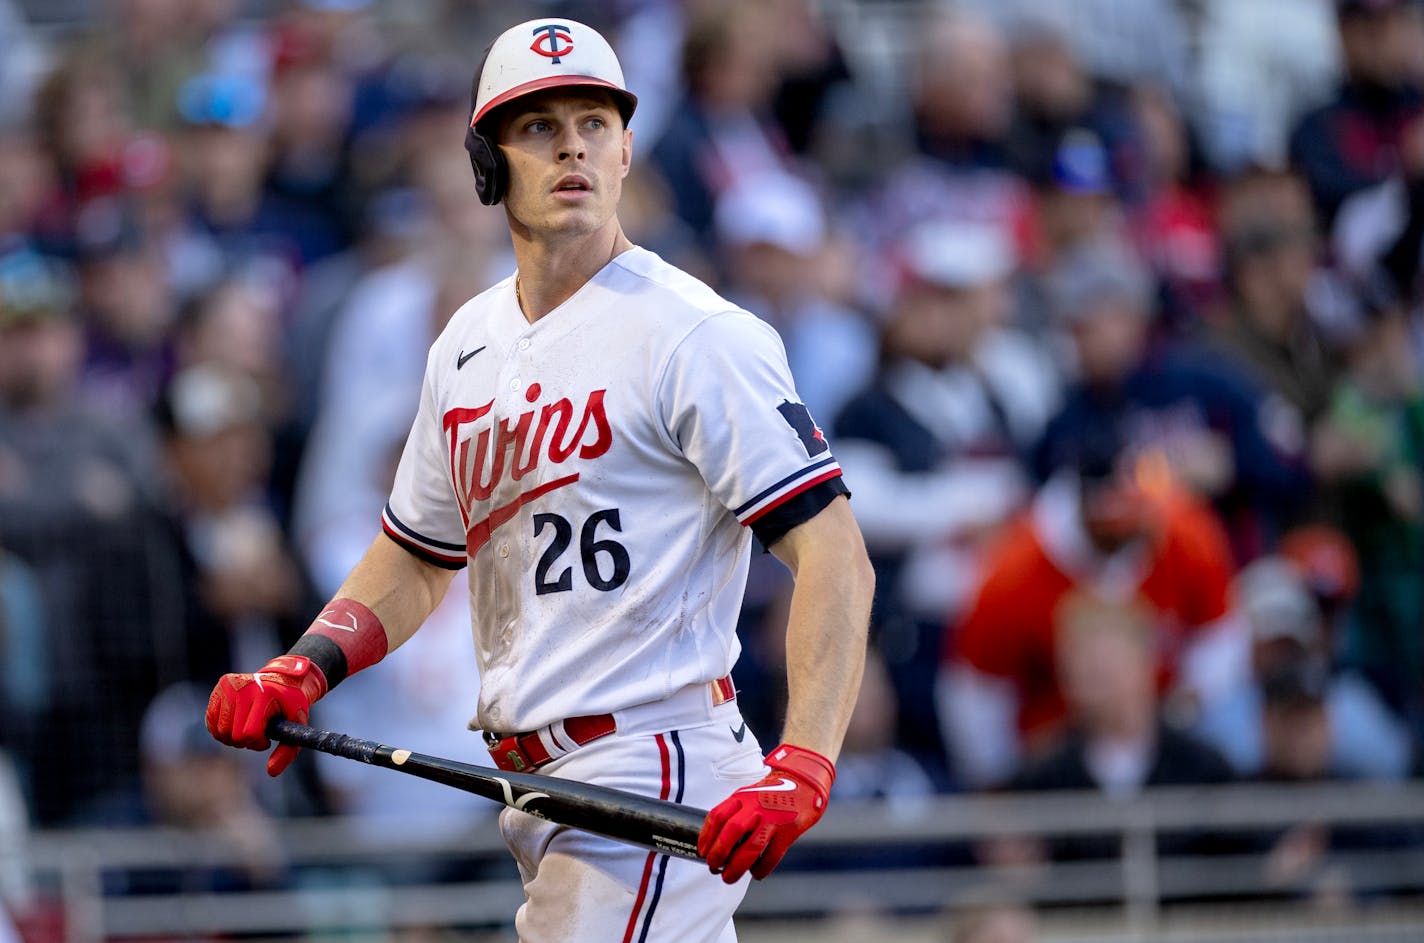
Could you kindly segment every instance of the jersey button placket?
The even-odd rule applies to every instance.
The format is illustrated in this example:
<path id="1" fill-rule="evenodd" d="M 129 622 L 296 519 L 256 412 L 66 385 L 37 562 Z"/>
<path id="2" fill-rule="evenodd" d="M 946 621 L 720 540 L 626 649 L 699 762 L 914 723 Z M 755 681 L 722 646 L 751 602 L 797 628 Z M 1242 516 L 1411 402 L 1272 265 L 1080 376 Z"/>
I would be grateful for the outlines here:
<path id="1" fill-rule="evenodd" d="M 516 341 L 501 378 L 509 391 L 516 395 L 504 397 L 506 415 L 514 418 L 527 407 L 527 397 L 523 392 L 525 385 L 521 375 L 529 365 L 527 358 L 518 355 L 532 347 L 529 338 L 523 337 Z M 512 599 L 517 599 L 521 591 L 513 586 L 524 576 L 524 570 L 519 564 L 519 558 L 522 554 L 523 536 L 510 532 L 503 535 L 494 548 L 498 567 L 502 574 L 500 582 L 511 589 Z M 517 619 L 510 609 L 502 607 L 497 617 L 501 626 L 495 643 L 502 655 L 507 656 L 514 646 L 514 636 Z M 512 529 L 520 526 L 519 516 L 504 526 Z"/>
<path id="2" fill-rule="evenodd" d="M 515 618 L 520 590 L 517 585 L 518 575 L 508 571 L 510 530 L 520 525 L 517 514 L 514 520 L 507 521 L 492 533 L 492 540 L 488 547 L 493 571 L 491 583 L 496 597 L 496 603 L 491 614 L 491 625 L 497 628 L 491 640 L 492 656 L 495 661 L 504 662 L 509 658 L 512 647 L 511 625 Z M 491 417 L 497 426 L 501 422 L 514 424 L 523 408 L 523 397 L 517 394 L 522 384 L 518 376 L 521 366 L 513 352 L 517 343 L 505 348 L 505 358 L 495 379 L 495 410 Z M 506 488 L 513 488 L 507 469 L 515 459 L 513 455 L 506 455 L 503 482 Z M 512 493 L 501 491 L 500 501 L 511 499 Z"/>
<path id="3" fill-rule="evenodd" d="M 520 338 L 515 345 L 518 353 L 513 359 L 522 375 L 533 367 L 532 359 L 527 353 L 532 345 L 531 339 L 526 336 Z M 518 392 L 524 385 L 521 376 L 515 376 L 510 383 L 510 390 Z"/>

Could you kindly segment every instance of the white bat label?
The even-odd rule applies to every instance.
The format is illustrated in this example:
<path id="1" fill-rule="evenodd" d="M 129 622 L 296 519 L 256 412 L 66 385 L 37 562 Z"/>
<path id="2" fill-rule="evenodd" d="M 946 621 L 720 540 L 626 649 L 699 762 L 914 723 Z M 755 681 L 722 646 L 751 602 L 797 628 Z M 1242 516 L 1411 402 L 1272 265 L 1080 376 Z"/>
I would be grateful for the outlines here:
<path id="1" fill-rule="evenodd" d="M 540 792 L 532 792 L 527 793 L 516 800 L 513 795 L 512 787 L 506 779 L 495 776 L 493 778 L 502 786 L 505 804 L 517 810 L 533 812 L 524 808 L 528 803 L 539 798 L 549 798 L 548 794 Z"/>

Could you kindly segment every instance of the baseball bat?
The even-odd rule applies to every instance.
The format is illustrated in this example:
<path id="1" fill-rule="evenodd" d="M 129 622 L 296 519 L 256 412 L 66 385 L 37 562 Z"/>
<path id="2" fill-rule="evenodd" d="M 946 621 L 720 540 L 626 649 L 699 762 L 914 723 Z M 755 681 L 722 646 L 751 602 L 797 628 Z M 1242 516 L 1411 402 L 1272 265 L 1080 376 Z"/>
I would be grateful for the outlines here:
<path id="1" fill-rule="evenodd" d="M 695 847 L 707 811 L 620 790 L 556 777 L 508 772 L 418 753 L 278 718 L 272 719 L 265 732 L 273 740 L 401 772 L 460 789 L 553 822 L 678 857 L 701 860 Z"/>

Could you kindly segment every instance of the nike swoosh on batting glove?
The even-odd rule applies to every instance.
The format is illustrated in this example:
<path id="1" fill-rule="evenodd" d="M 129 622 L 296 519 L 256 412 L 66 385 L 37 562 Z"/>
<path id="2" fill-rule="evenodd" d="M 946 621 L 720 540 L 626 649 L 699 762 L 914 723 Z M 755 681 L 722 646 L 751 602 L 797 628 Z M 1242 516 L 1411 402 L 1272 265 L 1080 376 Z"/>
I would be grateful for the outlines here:
<path id="1" fill-rule="evenodd" d="M 311 705 L 327 693 L 328 686 L 325 674 L 308 658 L 289 654 L 277 657 L 252 674 L 228 673 L 221 678 L 211 693 L 205 717 L 208 731 L 223 744 L 257 750 L 266 750 L 271 744 L 265 732 L 268 721 L 278 716 L 301 723 L 307 722 Z M 299 748 L 280 743 L 267 762 L 267 772 L 274 777 L 283 772 L 299 752 Z"/>
<path id="2" fill-rule="evenodd" d="M 772 751 L 763 762 L 773 771 L 759 782 L 739 789 L 709 812 L 698 838 L 698 852 L 707 862 L 710 869 L 730 885 L 749 871 L 758 881 L 771 873 L 794 841 L 823 815 L 835 774 L 834 764 L 818 753 L 784 743 Z"/>

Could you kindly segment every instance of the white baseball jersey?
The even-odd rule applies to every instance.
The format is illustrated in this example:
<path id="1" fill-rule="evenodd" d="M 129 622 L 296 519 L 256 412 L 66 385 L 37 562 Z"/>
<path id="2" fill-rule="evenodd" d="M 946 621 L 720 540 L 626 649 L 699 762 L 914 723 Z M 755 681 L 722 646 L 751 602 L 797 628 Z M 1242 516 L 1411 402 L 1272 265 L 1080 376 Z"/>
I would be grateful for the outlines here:
<path id="1" fill-rule="evenodd" d="M 839 487 L 840 467 L 795 391 L 780 339 L 771 327 L 646 250 L 633 248 L 619 255 L 560 307 L 531 325 L 517 306 L 513 276 L 461 306 L 430 351 L 418 414 L 403 454 L 383 522 L 386 533 L 422 558 L 453 568 L 469 565 L 470 606 L 481 684 L 477 724 L 502 734 L 531 730 L 571 716 L 604 713 L 662 699 L 683 688 L 728 674 L 740 650 L 735 632 L 752 545 L 748 525 L 823 481 Z"/>

